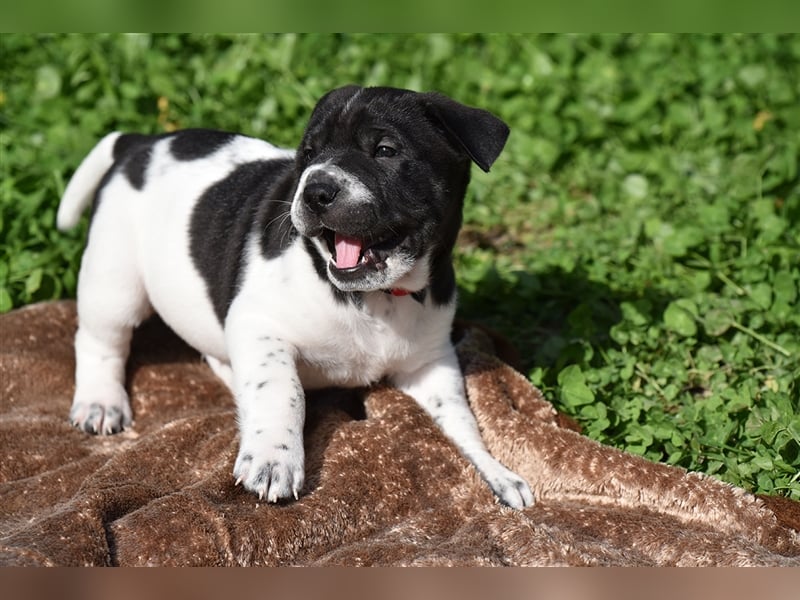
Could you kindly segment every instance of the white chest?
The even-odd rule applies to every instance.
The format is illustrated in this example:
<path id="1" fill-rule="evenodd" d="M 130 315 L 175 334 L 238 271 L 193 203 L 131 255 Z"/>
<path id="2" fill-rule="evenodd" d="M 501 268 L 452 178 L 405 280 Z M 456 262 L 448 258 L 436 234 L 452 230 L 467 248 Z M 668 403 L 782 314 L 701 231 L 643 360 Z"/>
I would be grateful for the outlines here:
<path id="1" fill-rule="evenodd" d="M 251 318 L 255 329 L 267 331 L 289 342 L 297 350 L 297 367 L 303 386 L 309 389 L 331 386 L 354 387 L 368 385 L 388 376 L 414 371 L 423 365 L 435 360 L 449 349 L 449 333 L 454 306 L 434 307 L 428 299 L 424 304 L 409 296 L 396 297 L 382 292 L 364 293 L 362 305 L 335 300 L 328 283 L 319 278 L 302 246 L 298 242 L 277 259 L 265 260 L 252 254 L 242 288 L 231 308 L 233 318 Z"/>

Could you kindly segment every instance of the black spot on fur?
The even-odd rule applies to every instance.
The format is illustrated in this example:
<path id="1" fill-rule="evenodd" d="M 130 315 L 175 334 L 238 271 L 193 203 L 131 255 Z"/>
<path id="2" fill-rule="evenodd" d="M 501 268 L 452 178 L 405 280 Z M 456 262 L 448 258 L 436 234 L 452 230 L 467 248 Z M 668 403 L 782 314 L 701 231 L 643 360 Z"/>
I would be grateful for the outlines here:
<path id="1" fill-rule="evenodd" d="M 124 160 L 132 151 L 143 146 L 150 146 L 160 139 L 164 137 L 163 135 L 149 135 L 130 133 L 121 135 L 116 140 L 112 152 L 114 160 L 117 162 Z"/>
<path id="2" fill-rule="evenodd" d="M 225 178 L 208 188 L 199 200 L 192 216 L 190 228 L 190 242 L 192 258 L 196 268 L 205 281 L 217 318 L 223 323 L 229 307 L 238 289 L 246 245 L 253 231 L 264 231 L 265 226 L 260 223 L 275 211 L 284 210 L 282 202 L 272 200 L 275 182 L 283 177 L 292 163 L 291 159 L 248 162 L 239 166 Z M 288 230 L 263 233 L 285 240 L 291 240 L 291 234 Z M 276 228 L 293 229 L 290 222 L 278 220 Z"/>
<path id="3" fill-rule="evenodd" d="M 163 139 L 171 137 L 170 151 L 177 160 L 188 161 L 206 157 L 231 141 L 237 134 L 205 129 L 189 129 L 173 133 L 157 135 L 127 134 L 120 135 L 115 142 L 112 153 L 115 163 L 98 186 L 98 191 L 103 188 L 112 173 L 121 172 L 135 189 L 142 190 L 146 183 L 146 173 L 151 161 L 154 144 Z M 96 196 L 94 211 L 100 199 Z"/>
<path id="4" fill-rule="evenodd" d="M 118 137 L 114 145 L 113 154 L 115 161 L 133 187 L 138 190 L 143 190 L 145 183 L 145 174 L 151 158 L 153 145 L 165 136 L 152 136 L 137 134 L 125 134 Z"/>
<path id="5" fill-rule="evenodd" d="M 115 173 L 121 172 L 135 189 L 142 190 L 146 184 L 145 175 L 152 156 L 152 150 L 155 143 L 164 138 L 174 134 L 151 135 L 137 134 L 123 134 L 116 139 L 112 152 L 114 160 L 114 165 L 104 176 L 97 188 L 92 209 L 92 216 L 96 211 L 102 198 L 102 191 L 109 180 Z"/>
<path id="6" fill-rule="evenodd" d="M 277 450 L 287 451 L 289 450 L 289 446 L 285 444 L 280 444 L 273 447 Z"/>
<path id="7" fill-rule="evenodd" d="M 142 190 L 145 184 L 145 173 L 150 161 L 152 153 L 152 146 L 146 146 L 140 148 L 130 156 L 123 166 L 124 173 L 134 188 L 138 190 Z"/>
<path id="8" fill-rule="evenodd" d="M 171 153 L 177 160 L 186 161 L 196 160 L 211 155 L 230 142 L 237 136 L 232 133 L 207 129 L 187 129 L 176 133 L 171 141 L 170 148 Z"/>
<path id="9" fill-rule="evenodd" d="M 265 387 L 268 383 L 268 381 L 266 380 L 257 384 L 257 389 L 260 390 Z"/>
<path id="10" fill-rule="evenodd" d="M 453 300 L 456 290 L 456 286 L 455 275 L 449 254 L 446 258 L 441 258 L 432 265 L 432 269 L 430 290 L 432 299 L 435 305 L 440 306 L 447 305 Z M 424 304 L 425 296 L 425 289 L 414 295 L 415 299 Z M 417 294 L 421 294 L 421 297 L 417 298 Z"/>

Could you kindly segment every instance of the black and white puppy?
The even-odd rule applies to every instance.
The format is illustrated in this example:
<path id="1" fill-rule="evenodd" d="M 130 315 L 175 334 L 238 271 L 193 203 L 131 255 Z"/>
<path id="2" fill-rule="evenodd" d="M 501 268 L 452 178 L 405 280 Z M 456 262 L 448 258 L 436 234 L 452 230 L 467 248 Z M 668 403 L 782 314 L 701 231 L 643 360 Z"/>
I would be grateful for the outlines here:
<path id="1" fill-rule="evenodd" d="M 457 298 L 451 254 L 461 222 L 462 205 L 472 160 L 486 172 L 500 153 L 508 135 L 507 125 L 488 112 L 462 105 L 442 95 L 395 89 L 348 86 L 326 94 L 314 109 L 298 151 L 280 149 L 258 139 L 212 130 L 189 130 L 157 136 L 111 133 L 98 143 L 72 177 L 57 212 L 59 229 L 74 227 L 86 206 L 94 201 L 88 243 L 82 260 L 78 288 L 79 327 L 76 336 L 76 387 L 70 420 L 89 433 L 111 434 L 131 426 L 132 415 L 125 387 L 125 370 L 132 330 L 154 310 L 186 341 L 200 351 L 235 394 L 241 440 L 233 472 L 236 482 L 272 502 L 299 495 L 304 483 L 304 389 L 366 386 L 385 378 L 414 398 L 463 452 L 502 501 L 515 508 L 534 503 L 528 484 L 488 454 L 465 397 L 462 375 L 449 336 Z"/>

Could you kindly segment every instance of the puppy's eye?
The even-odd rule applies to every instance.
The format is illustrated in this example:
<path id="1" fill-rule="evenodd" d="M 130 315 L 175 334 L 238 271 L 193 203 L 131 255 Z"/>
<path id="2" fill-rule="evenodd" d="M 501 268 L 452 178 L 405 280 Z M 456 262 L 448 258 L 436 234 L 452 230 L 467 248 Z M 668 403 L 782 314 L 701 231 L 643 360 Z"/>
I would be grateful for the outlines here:
<path id="1" fill-rule="evenodd" d="M 398 152 L 397 148 L 387 143 L 381 143 L 376 147 L 374 156 L 377 158 L 390 158 L 396 156 Z"/>

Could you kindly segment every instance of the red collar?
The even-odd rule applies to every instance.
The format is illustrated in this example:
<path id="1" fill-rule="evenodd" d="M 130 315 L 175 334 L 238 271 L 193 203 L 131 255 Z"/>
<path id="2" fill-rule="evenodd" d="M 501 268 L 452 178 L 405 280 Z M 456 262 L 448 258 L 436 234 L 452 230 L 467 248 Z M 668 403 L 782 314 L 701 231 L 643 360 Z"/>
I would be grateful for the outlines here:
<path id="1" fill-rule="evenodd" d="M 426 294 L 426 290 L 424 289 L 415 292 L 401 288 L 392 288 L 381 290 L 385 293 L 397 297 L 410 296 L 419 303 L 424 304 Z"/>

